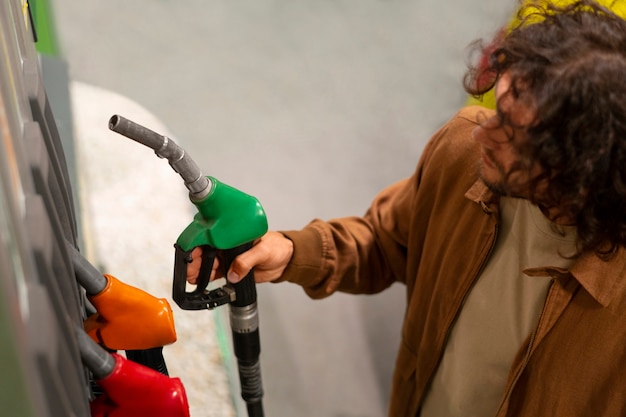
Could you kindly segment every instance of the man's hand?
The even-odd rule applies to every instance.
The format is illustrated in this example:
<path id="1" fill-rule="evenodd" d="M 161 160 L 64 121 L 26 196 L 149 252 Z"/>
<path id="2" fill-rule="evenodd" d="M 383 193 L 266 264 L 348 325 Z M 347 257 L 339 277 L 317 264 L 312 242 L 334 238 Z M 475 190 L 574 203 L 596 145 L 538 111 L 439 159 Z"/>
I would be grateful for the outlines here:
<path id="1" fill-rule="evenodd" d="M 254 274 L 256 283 L 267 282 L 280 278 L 293 255 L 293 242 L 280 233 L 270 231 L 256 241 L 252 248 L 236 257 L 226 275 L 229 282 L 236 283 L 246 276 L 252 268 L 256 269 Z M 191 284 L 196 284 L 201 265 L 202 249 L 199 246 L 192 251 L 192 261 L 187 268 L 187 281 Z M 215 259 L 210 278 L 211 281 L 220 276 L 218 259 Z"/>

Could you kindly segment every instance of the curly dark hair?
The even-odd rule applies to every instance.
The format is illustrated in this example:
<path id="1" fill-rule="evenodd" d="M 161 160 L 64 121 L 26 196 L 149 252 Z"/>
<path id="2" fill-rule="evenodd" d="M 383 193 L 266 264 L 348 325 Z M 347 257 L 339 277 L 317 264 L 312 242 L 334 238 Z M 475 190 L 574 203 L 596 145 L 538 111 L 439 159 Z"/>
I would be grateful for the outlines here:
<path id="1" fill-rule="evenodd" d="M 581 0 L 560 8 L 549 4 L 523 7 L 519 13 L 520 23 L 488 47 L 479 46 L 488 57 L 486 65 L 470 67 L 464 79 L 464 86 L 468 93 L 478 97 L 491 90 L 502 73 L 509 72 L 512 80 L 509 93 L 531 106 L 536 112 L 535 122 L 524 128 L 529 142 L 520 154 L 541 166 L 543 174 L 533 181 L 533 187 L 547 178 L 548 189 L 537 203 L 546 207 L 558 208 L 559 218 L 574 220 L 577 227 L 578 253 L 592 251 L 605 260 L 611 258 L 619 247 L 626 247 L 626 21 L 605 8 L 590 0 Z"/>

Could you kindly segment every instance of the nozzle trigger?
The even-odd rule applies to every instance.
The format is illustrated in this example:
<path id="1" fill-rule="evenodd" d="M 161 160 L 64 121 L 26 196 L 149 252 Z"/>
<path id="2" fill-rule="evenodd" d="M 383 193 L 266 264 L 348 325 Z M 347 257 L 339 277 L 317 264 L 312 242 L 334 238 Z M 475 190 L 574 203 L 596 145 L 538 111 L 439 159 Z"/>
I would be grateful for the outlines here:
<path id="1" fill-rule="evenodd" d="M 175 258 L 173 288 L 173 299 L 179 307 L 185 310 L 189 310 L 212 309 L 235 300 L 235 291 L 229 284 L 213 290 L 207 290 L 210 278 L 211 271 L 217 254 L 217 250 L 209 246 L 203 246 L 202 257 L 202 262 L 196 287 L 193 291 L 187 291 L 186 287 L 187 283 L 187 269 L 188 265 L 191 261 L 191 251 L 185 251 L 180 246 L 175 244 L 176 253 Z"/>

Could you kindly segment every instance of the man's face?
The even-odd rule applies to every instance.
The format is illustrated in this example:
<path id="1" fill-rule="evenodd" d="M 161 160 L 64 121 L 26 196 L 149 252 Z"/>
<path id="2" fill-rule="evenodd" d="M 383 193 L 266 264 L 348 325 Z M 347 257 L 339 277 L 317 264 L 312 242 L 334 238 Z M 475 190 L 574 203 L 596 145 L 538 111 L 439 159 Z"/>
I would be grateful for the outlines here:
<path id="1" fill-rule="evenodd" d="M 533 122 L 535 114 L 531 108 L 516 99 L 509 91 L 511 81 L 509 73 L 504 73 L 497 82 L 495 89 L 498 113 L 487 119 L 472 131 L 472 136 L 481 147 L 480 178 L 490 189 L 498 194 L 525 198 L 529 196 L 529 182 L 540 173 L 539 166 L 534 166 L 530 169 L 521 165 L 522 159 L 519 151 L 526 144 L 527 138 L 523 128 Z M 506 115 L 510 123 L 503 124 L 501 115 Z"/>

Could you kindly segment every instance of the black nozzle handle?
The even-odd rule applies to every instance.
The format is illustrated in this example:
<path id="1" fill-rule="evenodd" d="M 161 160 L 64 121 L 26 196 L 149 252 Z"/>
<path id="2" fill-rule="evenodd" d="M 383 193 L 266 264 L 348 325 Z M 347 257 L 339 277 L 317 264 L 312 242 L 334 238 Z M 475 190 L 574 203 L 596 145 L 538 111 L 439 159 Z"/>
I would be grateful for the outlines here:
<path id="1" fill-rule="evenodd" d="M 169 374 L 163 354 L 163 346 L 162 346 L 140 350 L 126 350 L 126 358 L 134 362 L 150 368 L 164 375 L 169 376 Z"/>
<path id="2" fill-rule="evenodd" d="M 85 290 L 88 295 L 95 295 L 100 293 L 106 286 L 108 282 L 107 278 L 105 277 L 86 259 L 83 256 L 74 245 L 66 241 L 66 245 L 72 261 L 76 278 L 79 283 Z"/>
<path id="3" fill-rule="evenodd" d="M 196 163 L 188 156 L 184 149 L 179 146 L 171 139 L 165 136 L 159 134 L 141 125 L 119 115 L 113 115 L 109 120 L 109 129 L 124 136 L 153 149 L 158 157 L 167 159 L 172 168 L 183 178 L 185 185 L 190 192 L 192 199 L 199 200 L 205 197 L 210 191 L 212 185 L 210 180 L 202 174 Z"/>
<path id="4" fill-rule="evenodd" d="M 252 269 L 244 278 L 237 283 L 231 284 L 235 292 L 235 299 L 231 304 L 232 306 L 239 307 L 245 307 L 256 303 L 257 299 L 256 286 L 254 279 L 254 273 Z M 252 248 L 254 242 L 249 242 L 233 248 L 222 250 L 217 254 L 224 271 L 228 271 L 235 258 L 242 253 Z"/>
<path id="5" fill-rule="evenodd" d="M 194 291 L 187 291 L 187 268 L 192 259 L 191 254 L 192 251 L 185 251 L 180 246 L 175 244 L 175 253 L 174 274 L 172 290 L 172 298 L 182 310 L 191 310 L 212 309 L 234 301 L 235 293 L 230 285 L 226 285 L 220 288 L 209 290 L 207 288 L 209 283 L 212 267 L 217 255 L 217 250 L 207 245 L 203 245 L 202 261 L 196 287 Z"/>
<path id="6" fill-rule="evenodd" d="M 241 395 L 246 403 L 249 417 L 263 417 L 262 399 L 263 395 L 260 361 L 260 338 L 256 286 L 254 278 L 254 273 L 252 269 L 240 282 L 231 285 L 235 291 L 235 300 L 230 303 L 230 321 L 233 340 L 233 347 L 237 362 L 241 386 Z M 220 255 L 225 265 L 223 269 L 227 271 L 235 258 L 252 247 L 254 243 L 250 242 L 231 249 L 223 251 Z"/>

